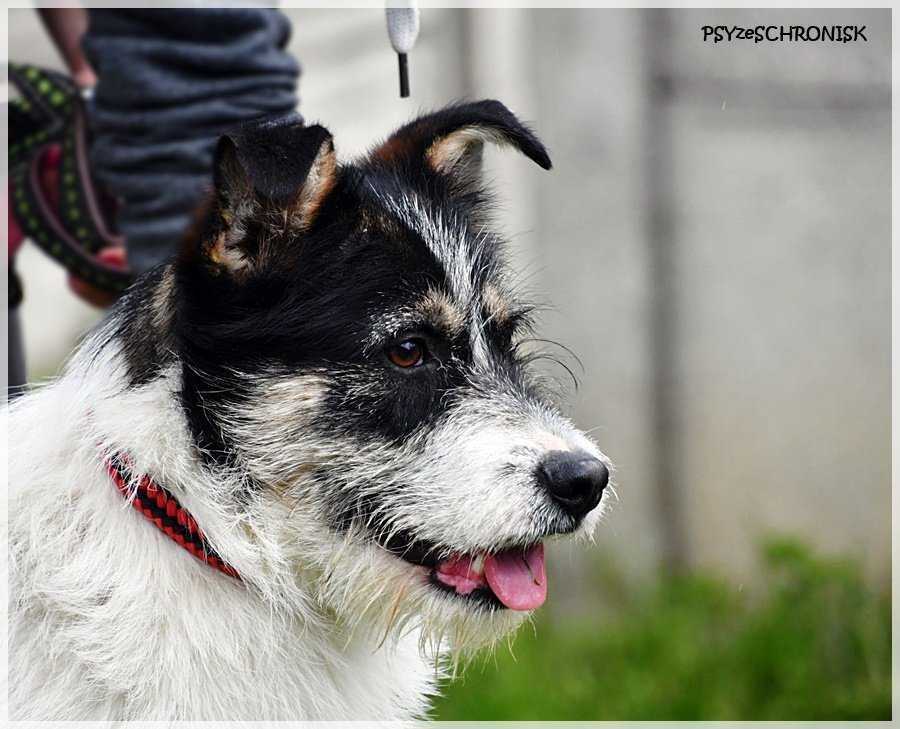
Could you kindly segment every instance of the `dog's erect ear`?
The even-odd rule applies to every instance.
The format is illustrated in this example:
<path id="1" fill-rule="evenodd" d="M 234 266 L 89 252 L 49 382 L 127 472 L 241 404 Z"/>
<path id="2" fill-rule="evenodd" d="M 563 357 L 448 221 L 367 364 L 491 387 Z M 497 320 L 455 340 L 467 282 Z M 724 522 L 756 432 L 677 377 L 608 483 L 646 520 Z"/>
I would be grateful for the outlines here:
<path id="1" fill-rule="evenodd" d="M 244 268 L 265 255 L 267 246 L 277 245 L 287 233 L 307 231 L 314 222 L 322 204 L 334 186 L 337 175 L 337 163 L 331 134 L 320 125 L 305 127 L 297 118 L 272 122 L 252 123 L 222 137 L 217 145 L 214 176 L 215 190 L 214 215 L 216 219 L 211 239 L 205 242 L 207 255 L 213 262 L 235 270 Z"/>
<path id="2" fill-rule="evenodd" d="M 463 180 L 473 179 L 480 174 L 483 144 L 487 141 L 504 146 L 513 146 L 544 169 L 550 169 L 552 164 L 545 147 L 529 128 L 501 103 L 494 99 L 455 105 L 419 118 L 406 125 L 390 136 L 387 141 L 373 151 L 372 159 L 385 164 L 395 164 L 422 159 L 433 171 Z"/>

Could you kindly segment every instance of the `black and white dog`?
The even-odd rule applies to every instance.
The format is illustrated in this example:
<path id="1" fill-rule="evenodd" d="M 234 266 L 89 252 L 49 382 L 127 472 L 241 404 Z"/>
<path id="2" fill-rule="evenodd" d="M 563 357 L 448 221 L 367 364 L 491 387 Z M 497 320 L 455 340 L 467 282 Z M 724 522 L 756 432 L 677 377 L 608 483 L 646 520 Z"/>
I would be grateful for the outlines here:
<path id="1" fill-rule="evenodd" d="M 397 719 L 424 715 L 444 657 L 492 641 L 518 626 L 547 596 L 543 541 L 561 535 L 589 535 L 601 516 L 609 465 L 604 455 L 548 403 L 521 345 L 531 311 L 513 292 L 479 173 L 484 141 L 513 146 L 546 170 L 552 165 L 540 141 L 498 101 L 459 104 L 412 121 L 358 163 L 338 164 L 330 135 L 323 127 L 284 122 L 256 124 L 222 138 L 217 153 L 215 195 L 177 259 L 140 279 L 79 349 L 62 378 L 18 400 L 9 410 L 10 710 L 15 719 Z"/>

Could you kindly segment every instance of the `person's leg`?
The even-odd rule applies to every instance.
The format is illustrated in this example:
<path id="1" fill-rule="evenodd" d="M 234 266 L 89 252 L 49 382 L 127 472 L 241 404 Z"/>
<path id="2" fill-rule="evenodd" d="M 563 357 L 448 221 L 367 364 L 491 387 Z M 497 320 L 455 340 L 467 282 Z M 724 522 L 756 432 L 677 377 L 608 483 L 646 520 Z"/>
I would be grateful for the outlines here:
<path id="1" fill-rule="evenodd" d="M 118 231 L 125 237 L 129 266 L 138 273 L 155 265 L 173 253 L 198 201 L 210 185 L 213 153 L 218 135 L 237 124 L 257 117 L 286 115 L 295 111 L 298 64 L 285 50 L 290 30 L 289 20 L 279 11 L 268 9 L 148 9 L 108 10 L 92 9 L 83 47 L 99 79 L 89 106 L 93 138 L 90 156 L 95 180 L 121 201 L 116 222 Z"/>
<path id="2" fill-rule="evenodd" d="M 18 301 L 10 303 L 8 310 L 8 359 L 7 382 L 7 397 L 11 400 L 24 392 L 26 387 L 27 379 L 23 338 L 21 327 Z M 11 280 L 10 285 L 14 285 Z"/>

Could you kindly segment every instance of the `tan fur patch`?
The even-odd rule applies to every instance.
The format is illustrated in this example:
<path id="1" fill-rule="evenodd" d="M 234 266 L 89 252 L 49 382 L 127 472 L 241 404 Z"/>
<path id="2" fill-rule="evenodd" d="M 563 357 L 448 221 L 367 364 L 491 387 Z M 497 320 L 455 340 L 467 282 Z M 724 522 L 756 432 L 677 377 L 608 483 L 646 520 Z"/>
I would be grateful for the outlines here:
<path id="1" fill-rule="evenodd" d="M 411 152 L 412 146 L 409 140 L 401 137 L 391 137 L 371 152 L 371 157 L 375 160 L 388 164 L 392 163 Z"/>
<path id="2" fill-rule="evenodd" d="M 474 145 L 479 145 L 489 141 L 501 145 L 507 143 L 506 138 L 490 129 L 475 125 L 462 128 L 443 137 L 434 142 L 426 151 L 426 159 L 430 166 L 438 172 L 449 173 L 458 165 Z"/>
<path id="3" fill-rule="evenodd" d="M 337 161 L 332 140 L 328 139 L 321 145 L 314 162 L 295 202 L 288 211 L 288 218 L 289 224 L 293 229 L 302 230 L 308 229 L 314 221 L 321 205 L 332 190 L 336 182 Z"/>
<path id="4" fill-rule="evenodd" d="M 315 473 L 319 465 L 314 463 L 302 464 L 294 468 L 288 473 L 282 475 L 282 477 L 266 484 L 271 487 L 275 494 L 284 499 L 289 506 L 295 505 L 297 497 L 296 491 L 300 485 L 308 484 Z"/>
<path id="5" fill-rule="evenodd" d="M 497 285 L 488 282 L 484 287 L 482 293 L 482 300 L 486 310 L 491 319 L 497 323 L 502 324 L 508 321 L 511 315 L 512 308 L 508 298 Z"/>
<path id="6" fill-rule="evenodd" d="M 167 265 L 156 288 L 153 292 L 151 301 L 152 315 L 152 323 L 155 330 L 159 332 L 168 331 L 172 309 L 171 301 L 175 283 L 174 271 L 172 265 Z"/>
<path id="7" fill-rule="evenodd" d="M 216 238 L 208 248 L 208 256 L 211 261 L 216 264 L 224 267 L 233 272 L 241 270 L 247 267 L 248 262 L 237 247 L 230 239 L 238 237 L 222 231 Z"/>
<path id="8" fill-rule="evenodd" d="M 465 315 L 459 306 L 444 292 L 431 288 L 426 295 L 417 303 L 416 310 L 436 328 L 451 336 L 456 336 L 464 330 L 465 324 Z"/>

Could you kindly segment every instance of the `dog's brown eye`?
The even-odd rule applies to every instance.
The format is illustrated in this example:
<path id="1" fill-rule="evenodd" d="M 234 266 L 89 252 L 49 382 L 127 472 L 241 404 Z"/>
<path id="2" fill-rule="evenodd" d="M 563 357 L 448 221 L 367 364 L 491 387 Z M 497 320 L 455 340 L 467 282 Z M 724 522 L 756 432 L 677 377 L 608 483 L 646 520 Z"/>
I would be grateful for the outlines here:
<path id="1" fill-rule="evenodd" d="M 402 368 L 410 368 L 422 365 L 424 362 L 427 350 L 424 340 L 412 338 L 399 342 L 390 346 L 387 351 L 387 355 L 390 361 L 395 365 Z"/>

